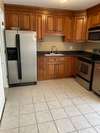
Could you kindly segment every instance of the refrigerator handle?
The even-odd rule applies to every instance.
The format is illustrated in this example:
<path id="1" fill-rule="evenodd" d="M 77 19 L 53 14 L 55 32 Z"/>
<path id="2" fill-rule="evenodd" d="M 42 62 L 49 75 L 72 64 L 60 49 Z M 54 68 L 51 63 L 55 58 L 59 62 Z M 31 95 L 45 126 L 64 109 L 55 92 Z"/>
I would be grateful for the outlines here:
<path id="1" fill-rule="evenodd" d="M 22 79 L 22 74 L 21 61 L 20 48 L 20 35 L 18 34 L 16 34 L 16 45 L 18 58 L 17 61 L 18 75 L 18 79 L 22 80 L 20 79 Z"/>

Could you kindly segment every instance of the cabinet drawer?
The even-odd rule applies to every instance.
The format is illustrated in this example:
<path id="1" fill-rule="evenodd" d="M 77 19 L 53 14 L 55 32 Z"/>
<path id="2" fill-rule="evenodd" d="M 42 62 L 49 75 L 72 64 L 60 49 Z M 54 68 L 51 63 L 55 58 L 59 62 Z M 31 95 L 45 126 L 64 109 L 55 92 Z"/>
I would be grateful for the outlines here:
<path id="1" fill-rule="evenodd" d="M 64 62 L 65 58 L 63 57 L 57 57 L 56 60 L 58 62 Z"/>
<path id="2" fill-rule="evenodd" d="M 56 62 L 56 57 L 47 57 L 47 61 L 50 62 Z"/>
<path id="3" fill-rule="evenodd" d="M 63 57 L 48 57 L 47 61 L 48 59 L 48 62 L 60 63 L 58 62 L 64 62 L 65 58 Z"/>

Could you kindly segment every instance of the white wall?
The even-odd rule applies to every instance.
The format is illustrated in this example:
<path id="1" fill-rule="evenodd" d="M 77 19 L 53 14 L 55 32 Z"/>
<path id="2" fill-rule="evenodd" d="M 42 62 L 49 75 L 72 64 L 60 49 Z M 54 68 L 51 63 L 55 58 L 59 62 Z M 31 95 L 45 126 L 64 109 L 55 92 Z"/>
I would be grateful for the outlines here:
<path id="1" fill-rule="evenodd" d="M 1 29 L 1 34 L 0 32 L 1 36 L 1 47 L 0 45 L 1 51 L 1 61 L 2 65 L 3 77 L 3 84 L 4 88 L 7 88 L 8 86 L 7 75 L 6 62 L 5 48 L 4 35 L 4 28 L 6 27 L 2 26 Z M 1 12 L 1 16 L 0 18 L 3 22 L 4 20 L 4 16 L 3 12 Z"/>
<path id="2" fill-rule="evenodd" d="M 0 33 L 1 43 L 0 47 L 1 51 L 1 61 L 3 76 L 3 84 L 4 88 L 8 88 L 8 84 L 7 75 L 6 60 L 5 49 L 4 34 L 4 30 L 5 28 L 4 24 L 3 27 L 1 23 L 0 26 L 1 24 Z M 0 9 L 0 23 L 4 22 L 4 12 L 3 5 L 3 1 L 1 0 L 2 3 L 0 3 L 1 4 Z"/>
<path id="3" fill-rule="evenodd" d="M 5 66 L 7 65 L 3 63 L 6 61 L 5 60 L 4 49 L 4 45 L 3 34 L 4 26 L 3 28 L 2 23 L 4 20 L 3 12 L 4 14 L 3 9 L 3 1 L 0 0 L 0 120 L 1 118 L 2 112 L 4 105 L 5 101 L 4 88 L 5 80 L 3 80 L 6 72 Z"/>
<path id="4" fill-rule="evenodd" d="M 1 55 L 0 57 L 0 120 L 1 118 L 1 117 L 4 105 L 5 101 L 4 91 L 3 84 L 3 79 L 2 72 L 1 59 Z"/>

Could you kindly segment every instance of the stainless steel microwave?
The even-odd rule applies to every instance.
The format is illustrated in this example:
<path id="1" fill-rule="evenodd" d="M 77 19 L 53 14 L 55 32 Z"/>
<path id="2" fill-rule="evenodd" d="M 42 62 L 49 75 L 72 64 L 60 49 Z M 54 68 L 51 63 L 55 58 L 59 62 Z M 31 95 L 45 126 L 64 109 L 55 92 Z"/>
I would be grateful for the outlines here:
<path id="1" fill-rule="evenodd" d="M 100 42 L 100 26 L 95 26 L 97 27 L 90 28 L 88 31 L 88 41 L 91 42 Z"/>

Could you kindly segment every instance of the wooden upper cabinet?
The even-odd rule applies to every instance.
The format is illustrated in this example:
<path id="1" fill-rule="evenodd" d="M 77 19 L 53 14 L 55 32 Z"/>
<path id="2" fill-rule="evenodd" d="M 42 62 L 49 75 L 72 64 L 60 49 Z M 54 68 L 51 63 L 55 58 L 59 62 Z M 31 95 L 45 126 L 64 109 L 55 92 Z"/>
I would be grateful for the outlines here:
<path id="1" fill-rule="evenodd" d="M 38 40 L 42 41 L 45 35 L 45 15 L 43 14 L 36 14 L 36 26 L 37 36 Z"/>
<path id="2" fill-rule="evenodd" d="M 68 41 L 72 41 L 72 29 L 73 29 L 72 25 L 73 27 L 72 22 L 72 17 L 65 17 L 64 25 L 64 29 L 65 39 L 63 40 Z"/>
<path id="3" fill-rule="evenodd" d="M 25 10 L 19 11 L 17 9 L 9 10 L 11 9 L 5 11 L 5 19 L 6 29 L 12 29 L 13 27 L 18 28 L 22 30 L 35 30 L 35 17 L 31 11 L 23 11 Z"/>
<path id="4" fill-rule="evenodd" d="M 13 27 L 18 27 L 19 25 L 19 14 L 15 12 L 7 12 L 9 11 L 5 12 L 5 17 L 6 29 L 11 29 Z"/>
<path id="5" fill-rule="evenodd" d="M 74 27 L 73 40 L 79 42 L 81 41 L 85 41 L 86 39 L 86 17 L 84 16 L 76 16 L 75 19 Z"/>
<path id="6" fill-rule="evenodd" d="M 64 17 L 62 16 L 56 16 L 55 19 L 55 28 L 56 32 L 61 33 L 65 32 L 64 31 Z"/>
<path id="7" fill-rule="evenodd" d="M 46 32 L 48 33 L 52 33 L 50 34 L 54 33 L 52 34 L 57 33 L 63 33 L 63 32 L 64 26 L 63 28 L 64 24 L 64 20 L 63 16 L 59 15 L 61 16 L 55 15 L 46 15 Z"/>
<path id="8" fill-rule="evenodd" d="M 51 33 L 55 32 L 55 28 L 54 23 L 55 22 L 54 17 L 53 15 L 47 15 L 46 18 L 46 31 L 47 33 Z"/>
<path id="9" fill-rule="evenodd" d="M 21 30 L 33 30 L 33 25 L 32 27 L 33 24 L 32 13 L 21 13 L 19 16 L 19 26 Z"/>
<path id="10" fill-rule="evenodd" d="M 100 12 L 96 12 L 98 13 L 88 15 L 87 22 L 87 27 L 88 29 L 97 25 L 100 25 Z"/>

